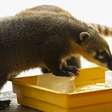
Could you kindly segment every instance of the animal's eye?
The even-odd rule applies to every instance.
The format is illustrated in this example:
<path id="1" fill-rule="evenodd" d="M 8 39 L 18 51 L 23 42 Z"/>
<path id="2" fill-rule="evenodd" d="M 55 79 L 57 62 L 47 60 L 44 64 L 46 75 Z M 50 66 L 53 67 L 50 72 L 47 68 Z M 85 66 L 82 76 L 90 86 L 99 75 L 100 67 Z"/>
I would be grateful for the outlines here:
<path id="1" fill-rule="evenodd" d="M 106 52 L 105 51 L 101 51 L 99 54 L 103 56 L 107 55 L 106 54 Z"/>
<path id="2" fill-rule="evenodd" d="M 99 52 L 99 50 L 96 54 L 96 58 L 100 60 L 104 60 L 105 54 L 104 56 L 105 52 L 103 51 Z"/>

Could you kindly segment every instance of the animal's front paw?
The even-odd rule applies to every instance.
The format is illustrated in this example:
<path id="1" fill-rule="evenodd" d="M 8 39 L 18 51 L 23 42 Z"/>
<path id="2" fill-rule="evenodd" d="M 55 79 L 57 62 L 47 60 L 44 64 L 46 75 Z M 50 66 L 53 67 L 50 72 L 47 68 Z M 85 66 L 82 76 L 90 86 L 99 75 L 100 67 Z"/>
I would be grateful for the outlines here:
<path id="1" fill-rule="evenodd" d="M 43 73 L 51 73 L 51 71 L 44 67 L 42 67 L 41 70 Z"/>
<path id="2" fill-rule="evenodd" d="M 10 100 L 3 100 L 5 101 L 0 101 L 0 110 L 3 110 L 7 108 L 7 106 L 8 108 L 10 104 Z"/>
<path id="3" fill-rule="evenodd" d="M 61 76 L 69 76 L 78 75 L 79 73 L 78 74 L 79 71 L 77 67 L 73 66 L 65 66 L 67 67 L 63 67 L 60 69 L 56 69 L 53 73 L 54 75 Z"/>
<path id="4" fill-rule="evenodd" d="M 79 69 L 75 66 L 65 66 L 67 67 L 63 67 L 64 72 L 65 71 L 69 71 L 67 72 L 71 73 L 71 75 L 78 75 L 79 73 Z"/>

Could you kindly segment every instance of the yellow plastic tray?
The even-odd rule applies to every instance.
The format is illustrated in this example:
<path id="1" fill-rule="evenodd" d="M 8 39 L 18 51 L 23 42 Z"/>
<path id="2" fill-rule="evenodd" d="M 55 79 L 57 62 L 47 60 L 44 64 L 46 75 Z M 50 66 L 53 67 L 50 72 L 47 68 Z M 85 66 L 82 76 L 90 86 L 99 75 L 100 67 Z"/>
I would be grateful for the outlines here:
<path id="1" fill-rule="evenodd" d="M 13 85 L 13 89 L 17 96 L 18 103 L 26 106 L 41 110 L 41 111 L 48 112 L 101 112 L 112 112 L 112 89 L 105 89 L 93 91 L 78 93 L 62 93 L 48 89 L 43 88 L 36 85 L 38 80 L 38 76 L 31 76 L 33 77 L 29 77 L 17 78 L 12 81 Z M 75 83 L 76 87 L 80 87 L 85 85 L 89 85 L 97 83 L 104 83 L 105 81 L 105 71 L 103 68 L 99 68 L 98 67 L 94 68 L 82 69 L 80 71 L 80 74 L 75 81 Z"/>

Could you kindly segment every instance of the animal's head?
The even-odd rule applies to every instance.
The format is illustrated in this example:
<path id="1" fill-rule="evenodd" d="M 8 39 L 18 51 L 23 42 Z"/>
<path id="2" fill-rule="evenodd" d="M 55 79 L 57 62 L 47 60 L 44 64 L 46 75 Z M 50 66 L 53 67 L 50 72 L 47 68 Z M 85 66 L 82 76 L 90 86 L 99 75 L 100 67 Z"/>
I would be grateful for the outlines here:
<path id="1" fill-rule="evenodd" d="M 80 47 L 81 45 L 82 53 L 81 52 L 82 56 L 83 56 L 90 61 L 102 66 L 109 68 L 111 71 L 112 69 L 112 55 L 110 51 L 109 46 L 105 40 L 96 32 L 98 31 L 93 30 L 90 26 L 86 32 L 80 32 L 78 38 L 78 43 Z"/>

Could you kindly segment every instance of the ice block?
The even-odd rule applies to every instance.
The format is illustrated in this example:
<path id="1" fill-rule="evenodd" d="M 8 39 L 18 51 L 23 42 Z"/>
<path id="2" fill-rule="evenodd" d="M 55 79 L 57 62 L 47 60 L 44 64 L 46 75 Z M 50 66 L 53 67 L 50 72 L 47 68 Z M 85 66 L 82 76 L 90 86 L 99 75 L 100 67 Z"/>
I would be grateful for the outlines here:
<path id="1" fill-rule="evenodd" d="M 65 77 L 55 76 L 51 74 L 47 74 L 45 75 L 40 75 L 38 78 L 37 85 L 41 87 L 53 90 L 60 92 L 69 93 L 69 92 L 73 92 L 75 87 L 75 83 L 74 79 L 75 81 L 75 76 L 69 77 Z"/>

